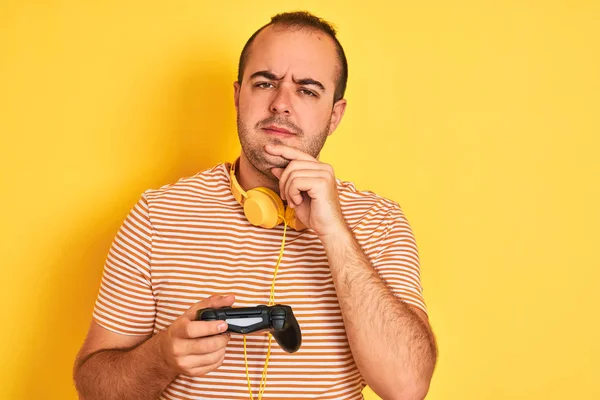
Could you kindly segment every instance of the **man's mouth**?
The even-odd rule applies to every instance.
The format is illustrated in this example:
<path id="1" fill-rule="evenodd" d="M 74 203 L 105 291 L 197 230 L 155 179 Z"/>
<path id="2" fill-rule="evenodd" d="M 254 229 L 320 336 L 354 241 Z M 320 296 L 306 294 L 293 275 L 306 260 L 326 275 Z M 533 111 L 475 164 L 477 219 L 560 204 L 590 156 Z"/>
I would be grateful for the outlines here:
<path id="1" fill-rule="evenodd" d="M 270 134 L 280 135 L 287 136 L 293 136 L 297 135 L 293 132 L 285 128 L 274 125 L 269 125 L 262 128 L 265 131 Z"/>

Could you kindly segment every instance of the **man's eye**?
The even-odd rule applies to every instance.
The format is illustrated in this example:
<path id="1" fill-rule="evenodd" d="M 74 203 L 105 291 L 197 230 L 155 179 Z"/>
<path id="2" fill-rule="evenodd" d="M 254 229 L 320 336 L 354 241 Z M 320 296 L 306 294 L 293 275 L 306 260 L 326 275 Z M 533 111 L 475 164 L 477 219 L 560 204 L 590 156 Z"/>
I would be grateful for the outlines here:
<path id="1" fill-rule="evenodd" d="M 317 96 L 314 92 L 313 92 L 309 90 L 305 89 L 301 89 L 300 92 L 308 96 L 318 97 Z"/>
<path id="2" fill-rule="evenodd" d="M 255 87 L 265 89 L 274 87 L 274 85 L 272 83 L 268 82 L 262 82 L 255 84 Z"/>

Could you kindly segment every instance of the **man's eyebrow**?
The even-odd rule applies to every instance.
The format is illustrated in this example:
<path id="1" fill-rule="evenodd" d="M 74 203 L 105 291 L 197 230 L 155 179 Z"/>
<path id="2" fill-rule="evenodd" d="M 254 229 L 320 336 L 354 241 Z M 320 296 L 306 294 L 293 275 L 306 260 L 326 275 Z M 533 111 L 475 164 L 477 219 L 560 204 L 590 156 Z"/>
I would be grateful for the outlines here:
<path id="1" fill-rule="evenodd" d="M 253 79 L 257 77 L 263 77 L 270 80 L 277 80 L 281 79 L 279 78 L 273 73 L 267 70 L 261 70 L 263 71 L 258 71 L 254 73 L 250 76 L 250 79 Z"/>
<path id="2" fill-rule="evenodd" d="M 306 78 L 298 80 L 294 79 L 294 82 L 299 85 L 310 85 L 317 86 L 321 91 L 326 92 L 324 85 L 320 82 L 316 80 L 309 78 Z M 262 77 L 267 79 L 276 81 L 281 79 L 271 72 L 267 70 L 261 70 L 263 71 L 258 71 L 254 73 L 250 76 L 250 80 L 258 77 Z"/>
<path id="3" fill-rule="evenodd" d="M 306 78 L 304 79 L 294 80 L 295 83 L 301 85 L 311 85 L 316 86 L 319 88 L 324 92 L 326 92 L 324 85 L 320 82 L 310 78 Z"/>

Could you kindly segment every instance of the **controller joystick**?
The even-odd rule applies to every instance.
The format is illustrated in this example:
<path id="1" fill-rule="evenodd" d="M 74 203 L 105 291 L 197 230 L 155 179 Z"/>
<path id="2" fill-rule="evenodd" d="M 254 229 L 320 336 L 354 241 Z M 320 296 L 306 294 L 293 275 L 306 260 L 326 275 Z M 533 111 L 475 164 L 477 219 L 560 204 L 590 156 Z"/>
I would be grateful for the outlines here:
<path id="1" fill-rule="evenodd" d="M 290 306 L 280 304 L 272 306 L 259 305 L 255 307 L 231 308 L 233 307 L 213 308 L 209 308 L 198 310 L 196 314 L 196 320 L 201 321 L 225 320 L 228 324 L 227 331 L 242 334 L 248 334 L 266 330 L 270 332 L 283 350 L 289 353 L 294 353 L 300 348 L 302 339 L 299 325 L 294 315 Z"/>

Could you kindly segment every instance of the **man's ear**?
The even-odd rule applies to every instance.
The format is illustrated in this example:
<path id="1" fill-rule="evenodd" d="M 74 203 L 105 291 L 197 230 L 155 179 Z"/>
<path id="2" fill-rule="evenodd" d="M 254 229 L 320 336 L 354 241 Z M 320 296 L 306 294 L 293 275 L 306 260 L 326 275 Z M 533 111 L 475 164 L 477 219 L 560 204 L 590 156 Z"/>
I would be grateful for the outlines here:
<path id="1" fill-rule="evenodd" d="M 239 107 L 239 99 L 241 87 L 240 83 L 236 81 L 235 83 L 234 81 L 234 102 L 236 110 L 237 111 Z"/>
<path id="2" fill-rule="evenodd" d="M 329 133 L 328 135 L 332 134 L 338 126 L 345 112 L 347 101 L 344 99 L 339 99 L 333 106 L 331 117 Z"/>

